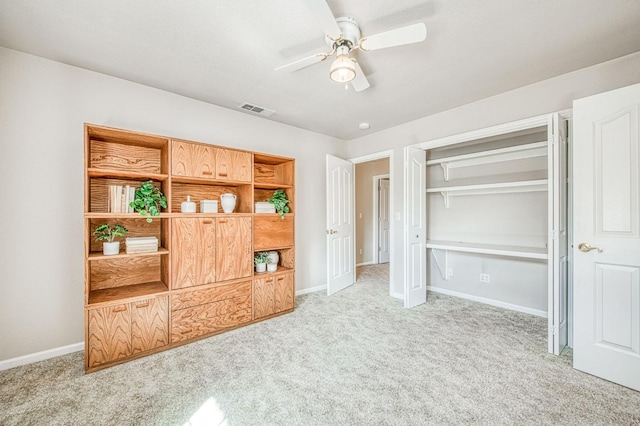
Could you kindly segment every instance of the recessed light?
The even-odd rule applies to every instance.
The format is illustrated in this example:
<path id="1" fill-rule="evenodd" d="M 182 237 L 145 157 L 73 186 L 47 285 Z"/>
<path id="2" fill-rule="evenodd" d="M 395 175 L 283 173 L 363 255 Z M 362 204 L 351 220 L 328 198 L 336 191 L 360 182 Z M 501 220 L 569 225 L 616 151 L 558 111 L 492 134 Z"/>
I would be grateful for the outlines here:
<path id="1" fill-rule="evenodd" d="M 370 128 L 370 124 L 365 122 L 359 124 L 359 128 L 362 130 L 366 130 Z"/>

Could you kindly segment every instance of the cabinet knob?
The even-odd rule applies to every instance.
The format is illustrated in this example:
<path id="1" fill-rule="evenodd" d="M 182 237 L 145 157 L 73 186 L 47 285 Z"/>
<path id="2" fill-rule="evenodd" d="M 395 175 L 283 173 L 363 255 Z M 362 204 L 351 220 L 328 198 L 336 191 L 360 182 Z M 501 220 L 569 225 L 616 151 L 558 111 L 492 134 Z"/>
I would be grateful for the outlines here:
<path id="1" fill-rule="evenodd" d="M 149 302 L 145 302 L 145 303 L 138 304 L 137 303 L 136 308 L 142 308 L 147 307 L 149 306 Z"/>
<path id="2" fill-rule="evenodd" d="M 112 313 L 113 312 L 115 313 L 125 311 L 127 310 L 127 307 L 125 306 L 118 306 L 114 308 L 113 309 Z"/>

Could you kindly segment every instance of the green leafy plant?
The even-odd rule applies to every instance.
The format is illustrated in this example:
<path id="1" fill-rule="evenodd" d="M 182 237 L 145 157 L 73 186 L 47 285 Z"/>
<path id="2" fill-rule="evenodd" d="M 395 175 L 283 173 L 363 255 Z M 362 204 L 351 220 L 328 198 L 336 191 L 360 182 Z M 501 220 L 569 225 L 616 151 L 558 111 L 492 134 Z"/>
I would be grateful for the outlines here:
<path id="1" fill-rule="evenodd" d="M 153 185 L 153 181 L 144 182 L 136 189 L 134 201 L 130 202 L 130 206 L 136 211 L 145 217 L 148 213 L 151 216 L 160 216 L 160 208 L 167 208 L 167 199 L 159 189 Z M 150 217 L 145 220 L 148 222 L 152 222 L 152 218 Z"/>
<path id="2" fill-rule="evenodd" d="M 268 263 L 269 259 L 269 255 L 267 251 L 263 251 L 261 252 L 256 252 L 254 256 L 254 264 L 264 264 Z"/>
<path id="3" fill-rule="evenodd" d="M 290 209 L 287 205 L 290 202 L 287 195 L 283 189 L 276 190 L 271 198 L 266 200 L 268 202 L 274 205 L 277 212 L 283 220 L 286 213 L 289 213 Z"/>
<path id="4" fill-rule="evenodd" d="M 123 237 L 128 231 L 128 229 L 122 225 L 118 224 L 111 226 L 106 223 L 96 227 L 93 233 L 96 237 L 96 242 L 101 241 L 113 242 L 116 237 Z"/>

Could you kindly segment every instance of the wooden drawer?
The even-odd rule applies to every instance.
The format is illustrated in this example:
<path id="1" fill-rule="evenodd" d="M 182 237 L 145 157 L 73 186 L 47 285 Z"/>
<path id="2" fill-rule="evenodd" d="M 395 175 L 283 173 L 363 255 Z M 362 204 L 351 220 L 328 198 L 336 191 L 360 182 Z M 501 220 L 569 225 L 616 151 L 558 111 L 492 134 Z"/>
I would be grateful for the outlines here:
<path id="1" fill-rule="evenodd" d="M 172 321 L 171 334 L 171 343 L 179 342 L 243 324 L 251 321 L 251 281 L 201 289 L 179 293 L 171 295 L 171 317 Z"/>
<path id="2" fill-rule="evenodd" d="M 214 287 L 205 288 L 171 295 L 171 310 L 175 311 L 209 303 L 229 299 L 246 296 L 251 296 L 251 281 Z"/>
<path id="3" fill-rule="evenodd" d="M 250 322 L 252 318 L 251 299 L 251 294 L 230 299 L 218 301 L 172 312 L 171 343 L 179 342 Z"/>
<path id="4" fill-rule="evenodd" d="M 272 215 L 263 217 L 254 216 L 253 224 L 254 224 L 254 251 L 267 250 L 272 248 L 289 247 L 294 245 L 294 225 L 293 216 L 287 214 L 283 220 L 278 216 Z"/>

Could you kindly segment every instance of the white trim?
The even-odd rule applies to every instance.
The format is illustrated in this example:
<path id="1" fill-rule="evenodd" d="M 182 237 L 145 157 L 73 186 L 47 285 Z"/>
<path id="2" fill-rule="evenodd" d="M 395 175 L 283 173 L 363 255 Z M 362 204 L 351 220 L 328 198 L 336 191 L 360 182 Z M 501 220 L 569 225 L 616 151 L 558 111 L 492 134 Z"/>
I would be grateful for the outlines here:
<path id="1" fill-rule="evenodd" d="M 393 154 L 393 150 L 388 150 L 352 158 L 350 158 L 347 160 L 355 164 L 363 163 L 373 161 L 380 159 L 388 158 L 392 158 Z"/>
<path id="2" fill-rule="evenodd" d="M 325 284 L 323 285 L 317 286 L 305 289 L 297 290 L 295 293 L 296 297 L 301 295 L 322 291 L 326 291 L 327 289 L 327 285 Z"/>
<path id="3" fill-rule="evenodd" d="M 390 295 L 392 297 L 398 299 L 402 301 L 404 300 L 404 294 L 402 293 L 391 292 Z"/>
<path id="4" fill-rule="evenodd" d="M 79 351 L 84 351 L 84 342 L 78 343 L 51 349 L 22 356 L 0 361 L 0 371 L 45 360 L 56 357 Z"/>
<path id="5" fill-rule="evenodd" d="M 376 263 L 372 261 L 368 261 L 366 262 L 356 264 L 356 267 L 371 265 L 373 265 Z"/>
<path id="6" fill-rule="evenodd" d="M 372 176 L 373 190 L 373 218 L 372 222 L 373 228 L 373 239 L 372 264 L 379 264 L 379 180 L 386 179 L 391 182 L 389 174 L 383 174 L 381 175 L 376 175 Z M 389 217 L 389 221 L 391 224 L 391 212 L 390 208 L 388 213 Z M 390 184 L 389 186 L 389 194 L 390 192 Z"/>
<path id="7" fill-rule="evenodd" d="M 503 308 L 511 310 L 525 313 L 545 318 L 548 318 L 547 312 L 540 310 L 526 307 L 496 300 L 454 291 L 428 285 L 426 290 L 438 293 L 440 293 L 465 299 Z"/>
<path id="8" fill-rule="evenodd" d="M 548 125 L 549 114 L 545 114 L 539 116 L 512 122 L 453 135 L 416 144 L 411 146 L 417 148 L 427 150 L 438 147 L 447 146 L 471 140 L 480 139 L 504 134 Z"/>

